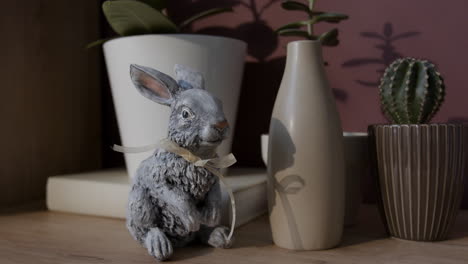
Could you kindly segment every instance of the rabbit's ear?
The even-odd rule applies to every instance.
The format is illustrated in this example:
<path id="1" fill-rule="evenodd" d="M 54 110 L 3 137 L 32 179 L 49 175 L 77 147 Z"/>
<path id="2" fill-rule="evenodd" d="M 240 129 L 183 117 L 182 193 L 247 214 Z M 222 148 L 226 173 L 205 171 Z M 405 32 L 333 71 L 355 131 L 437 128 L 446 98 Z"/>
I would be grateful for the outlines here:
<path id="1" fill-rule="evenodd" d="M 170 105 L 173 101 L 175 96 L 179 89 L 177 82 L 171 77 L 163 73 L 151 68 L 134 64 L 130 65 L 130 75 L 133 82 L 138 91 L 144 96 L 149 99 L 158 103 L 165 105 Z"/>
<path id="2" fill-rule="evenodd" d="M 174 68 L 175 73 L 177 82 L 181 89 L 204 89 L 204 79 L 202 74 L 196 71 L 189 67 L 177 64 L 176 64 Z"/>

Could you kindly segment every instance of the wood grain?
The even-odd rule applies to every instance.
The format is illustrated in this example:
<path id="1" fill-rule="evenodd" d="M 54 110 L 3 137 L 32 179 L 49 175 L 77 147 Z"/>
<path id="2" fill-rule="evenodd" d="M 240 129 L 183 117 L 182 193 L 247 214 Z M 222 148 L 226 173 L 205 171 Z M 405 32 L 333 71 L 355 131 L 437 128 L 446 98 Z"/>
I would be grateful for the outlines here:
<path id="1" fill-rule="evenodd" d="M 2 80 L 0 112 L 0 207 L 9 206 L 32 200 L 44 199 L 46 178 L 53 175 L 99 168 L 101 163 L 100 96 L 99 77 L 100 73 L 99 56 L 99 49 L 88 51 L 84 48 L 86 43 L 99 38 L 99 3 L 95 1 L 29 0 L 25 1 L 3 1 L 0 19 L 0 31 L 3 37 L 0 43 L 0 80 Z"/>
<path id="2" fill-rule="evenodd" d="M 435 263 L 454 264 L 468 263 L 468 211 L 463 211 L 459 216 L 448 240 L 434 243 L 408 241 L 391 238 L 387 238 L 375 207 L 371 206 L 364 206 L 361 211 L 357 225 L 346 229 L 342 244 L 338 248 L 322 251 L 308 251 L 298 252 L 281 249 L 272 244 L 267 217 L 262 217 L 238 229 L 235 233 L 236 241 L 233 249 L 214 249 L 200 245 L 194 245 L 187 248 L 178 249 L 170 263 L 198 263 L 202 264 L 217 263 L 274 263 L 315 263 L 319 264 L 328 263 Z M 156 263 L 137 242 L 130 237 L 122 220 L 73 215 L 41 211 L 25 213 L 17 213 L 0 216 L 0 264 L 18 263 Z"/>

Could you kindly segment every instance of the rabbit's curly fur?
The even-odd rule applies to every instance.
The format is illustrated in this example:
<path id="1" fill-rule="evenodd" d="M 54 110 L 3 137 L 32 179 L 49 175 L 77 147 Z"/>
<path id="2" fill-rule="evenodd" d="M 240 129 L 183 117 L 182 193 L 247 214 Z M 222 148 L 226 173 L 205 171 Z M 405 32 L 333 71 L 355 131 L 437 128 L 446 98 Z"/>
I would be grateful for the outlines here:
<path id="1" fill-rule="evenodd" d="M 177 215 L 172 212 L 164 200 L 158 198 L 157 196 L 165 196 L 165 190 L 159 187 L 163 185 L 176 193 L 187 195 L 195 205 L 199 205 L 204 202 L 206 195 L 217 181 L 216 177 L 206 169 L 195 166 L 175 154 L 160 150 L 155 152 L 152 156 L 143 161 L 139 168 L 130 194 L 136 194 L 129 201 L 128 227 L 132 231 L 134 226 L 139 224 L 138 233 L 132 233 L 136 239 L 141 242 L 146 232 L 155 225 L 159 228 L 163 229 L 165 234 L 170 237 L 171 242 L 182 245 L 192 239 L 191 232 L 187 230 L 181 222 Z M 153 215 L 152 219 L 147 219 L 150 213 Z M 151 211 L 139 210 L 146 207 Z M 148 198 L 143 202 L 142 197 Z M 144 202 L 149 204 L 143 205 Z"/>
<path id="2" fill-rule="evenodd" d="M 158 149 L 152 155 L 142 162 L 136 173 L 129 196 L 127 216 L 127 227 L 133 237 L 148 249 L 149 254 L 160 260 L 165 260 L 172 255 L 174 247 L 181 247 L 197 238 L 203 242 L 215 247 L 221 247 L 226 248 L 231 246 L 231 241 L 227 241 L 228 228 L 219 225 L 221 194 L 218 178 L 206 169 L 202 167 L 197 167 L 176 154 Z M 143 66 L 131 65 L 131 74 L 132 80 L 138 90 L 146 97 L 156 102 L 170 106 L 171 110 L 168 133 L 168 138 L 182 147 L 203 158 L 212 158 L 216 156 L 216 148 L 225 137 L 228 130 L 220 101 L 203 89 L 203 79 L 201 75 L 183 66 L 177 65 L 175 70 L 178 80 L 174 80 L 170 77 L 156 70 Z"/>

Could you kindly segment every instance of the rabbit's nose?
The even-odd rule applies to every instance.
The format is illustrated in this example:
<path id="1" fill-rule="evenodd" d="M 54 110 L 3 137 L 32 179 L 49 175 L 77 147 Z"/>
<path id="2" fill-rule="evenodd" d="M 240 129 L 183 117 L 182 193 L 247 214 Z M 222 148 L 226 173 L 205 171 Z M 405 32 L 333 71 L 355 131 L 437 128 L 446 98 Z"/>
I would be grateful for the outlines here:
<path id="1" fill-rule="evenodd" d="M 215 124 L 214 125 L 215 128 L 219 130 L 224 130 L 227 126 L 228 128 L 228 124 L 227 120 L 224 120 Z"/>

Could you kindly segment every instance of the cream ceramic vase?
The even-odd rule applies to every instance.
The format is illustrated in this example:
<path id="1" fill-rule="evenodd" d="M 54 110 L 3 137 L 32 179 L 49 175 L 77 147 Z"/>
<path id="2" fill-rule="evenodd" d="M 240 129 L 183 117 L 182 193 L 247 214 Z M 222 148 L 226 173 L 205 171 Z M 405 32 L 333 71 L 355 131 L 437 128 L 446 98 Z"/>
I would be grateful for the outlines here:
<path id="1" fill-rule="evenodd" d="M 276 100 L 270 125 L 268 156 L 268 194 L 270 221 L 274 243 L 283 248 L 298 250 L 320 250 L 334 247 L 340 243 L 343 228 L 345 201 L 345 174 L 342 131 L 335 102 L 325 74 L 320 42 L 308 41 L 296 41 L 288 44 L 286 68 Z"/>

